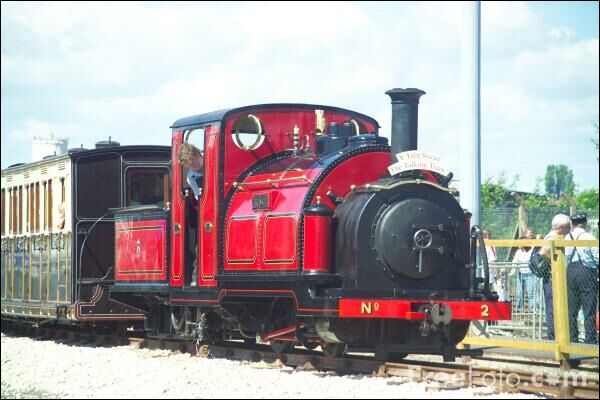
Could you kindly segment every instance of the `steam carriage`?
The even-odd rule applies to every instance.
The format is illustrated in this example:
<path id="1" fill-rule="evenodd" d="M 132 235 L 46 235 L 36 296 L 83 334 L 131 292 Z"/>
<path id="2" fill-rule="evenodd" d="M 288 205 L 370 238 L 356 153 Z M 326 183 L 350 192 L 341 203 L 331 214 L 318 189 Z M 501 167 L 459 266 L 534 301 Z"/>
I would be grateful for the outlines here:
<path id="1" fill-rule="evenodd" d="M 170 197 L 163 203 L 128 204 L 122 193 L 119 204 L 106 204 L 104 222 L 114 222 L 110 247 L 94 228 L 79 231 L 88 243 L 73 244 L 72 250 L 86 254 L 88 244 L 104 243 L 111 260 L 75 259 L 79 266 L 71 280 L 79 294 L 63 308 L 73 319 L 142 327 L 150 335 L 167 335 L 216 341 L 233 338 L 270 343 L 275 351 L 285 351 L 300 343 L 310 349 L 319 345 L 327 355 L 341 355 L 347 348 L 373 351 L 383 360 L 411 353 L 434 353 L 452 357 L 457 343 L 466 335 L 470 320 L 510 319 L 510 303 L 500 302 L 489 289 L 489 283 L 475 277 L 475 246 L 466 215 L 447 186 L 451 177 L 420 169 L 391 176 L 387 169 L 397 153 L 416 149 L 418 101 L 423 92 L 416 89 L 395 89 L 387 92 L 392 98 L 392 147 L 378 133 L 378 122 L 365 115 L 341 108 L 303 104 L 267 104 L 218 111 L 177 120 L 172 126 L 171 165 L 160 157 L 147 162 L 163 169 L 164 194 L 170 187 Z M 202 194 L 197 201 L 186 183 L 187 170 L 176 163 L 181 144 L 192 143 L 204 151 L 204 178 Z M 119 186 L 126 194 L 134 190 L 122 177 Z M 3 297 L 3 315 L 11 315 L 9 304 Z M 197 253 L 198 279 L 191 281 Z"/>

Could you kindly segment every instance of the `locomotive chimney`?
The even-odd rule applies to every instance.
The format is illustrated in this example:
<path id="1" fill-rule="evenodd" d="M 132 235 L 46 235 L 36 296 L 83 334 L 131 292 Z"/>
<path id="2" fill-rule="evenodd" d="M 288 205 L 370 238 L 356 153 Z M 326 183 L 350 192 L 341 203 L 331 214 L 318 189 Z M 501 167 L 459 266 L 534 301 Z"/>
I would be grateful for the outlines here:
<path id="1" fill-rule="evenodd" d="M 386 94 L 391 96 L 392 110 L 391 147 L 391 164 L 396 162 L 396 154 L 404 151 L 417 150 L 418 126 L 418 110 L 419 98 L 426 93 L 420 89 L 412 88 L 403 89 L 396 88 L 387 91 Z"/>

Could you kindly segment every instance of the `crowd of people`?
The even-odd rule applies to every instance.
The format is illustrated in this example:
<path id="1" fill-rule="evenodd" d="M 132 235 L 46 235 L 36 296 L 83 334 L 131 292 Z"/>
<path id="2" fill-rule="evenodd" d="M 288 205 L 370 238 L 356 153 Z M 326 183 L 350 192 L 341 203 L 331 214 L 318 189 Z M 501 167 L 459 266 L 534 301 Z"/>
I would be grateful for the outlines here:
<path id="1" fill-rule="evenodd" d="M 498 295 L 500 301 L 515 301 L 515 309 L 523 309 L 527 307 L 534 312 L 541 310 L 541 303 L 535 295 L 535 287 L 541 279 L 547 329 L 547 339 L 555 340 L 554 323 L 554 312 L 552 290 L 552 274 L 548 273 L 538 279 L 532 272 L 529 263 L 534 253 L 538 253 L 551 264 L 550 256 L 551 252 L 549 247 L 541 247 L 535 248 L 524 245 L 519 247 L 512 258 L 512 274 L 509 274 L 509 268 L 490 268 L 490 281 L 492 288 Z M 578 316 L 582 310 L 584 321 L 585 343 L 597 344 L 596 317 L 598 302 L 598 247 L 574 247 L 565 247 L 565 254 L 567 270 L 568 307 L 571 342 L 577 342 L 579 337 Z M 588 222 L 586 214 L 575 214 L 570 217 L 564 214 L 556 214 L 552 221 L 552 229 L 545 236 L 540 234 L 535 235 L 535 239 L 552 240 L 562 235 L 566 240 L 596 240 L 592 234 L 586 231 Z M 498 259 L 494 246 L 486 246 L 486 254 L 489 262 L 493 265 Z M 534 234 L 531 229 L 526 229 L 520 240 L 534 239 Z M 513 299 L 509 294 L 509 279 L 512 284 L 516 284 L 516 293 Z M 482 233 L 485 241 L 491 239 L 493 234 L 485 228 Z"/>

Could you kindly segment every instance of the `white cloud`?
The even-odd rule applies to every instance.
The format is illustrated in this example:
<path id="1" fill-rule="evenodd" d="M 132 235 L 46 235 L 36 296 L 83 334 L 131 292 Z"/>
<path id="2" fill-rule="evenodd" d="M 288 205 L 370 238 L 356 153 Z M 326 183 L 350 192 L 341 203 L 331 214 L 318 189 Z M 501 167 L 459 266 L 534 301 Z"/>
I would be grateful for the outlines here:
<path id="1" fill-rule="evenodd" d="M 552 39 L 564 40 L 568 40 L 574 37 L 576 32 L 572 29 L 565 27 L 560 26 L 558 27 L 552 27 L 548 33 L 548 36 Z"/>
<path id="2" fill-rule="evenodd" d="M 528 29 L 535 29 L 541 22 L 538 16 L 527 6 L 526 2 L 518 1 L 512 2 L 483 2 L 481 8 L 482 21 L 485 21 L 485 26 L 489 27 L 491 32 L 498 31 L 512 31 L 516 32 Z"/>
<path id="3" fill-rule="evenodd" d="M 317 39 L 321 41 L 327 41 L 335 39 L 338 35 L 352 29 L 364 29 L 369 27 L 370 23 L 367 17 L 356 7 L 348 3 L 328 2 L 260 2 L 258 3 L 247 3 L 234 11 L 234 19 L 245 35 L 262 41 L 274 39 L 285 43 L 291 40 L 304 38 Z"/>
<path id="4" fill-rule="evenodd" d="M 77 127 L 71 124 L 53 123 L 52 122 L 35 120 L 28 119 L 24 121 L 22 125 L 17 129 L 11 131 L 9 137 L 11 140 L 24 138 L 30 140 L 37 137 L 48 137 L 56 133 L 60 133 L 55 136 L 60 139 L 67 137 L 76 131 Z"/>
<path id="5" fill-rule="evenodd" d="M 420 103 L 420 147 L 442 154 L 456 173 L 461 130 L 460 42 L 462 37 L 462 3 L 446 2 L 364 4 L 343 2 L 210 4 L 200 3 L 68 3 L 2 3 L 2 109 L 9 109 L 10 120 L 3 111 L 2 137 L 50 128 L 56 133 L 73 135 L 73 144 L 103 141 L 110 134 L 124 144 L 139 143 L 140 137 L 151 143 L 167 144 L 170 139 L 168 126 L 178 118 L 218 109 L 263 102 L 304 102 L 337 105 L 377 117 L 386 135 L 390 124 L 390 102 L 384 91 L 394 87 L 419 87 L 427 92 Z M 503 152 L 511 152 L 510 143 L 550 140 L 562 143 L 567 132 L 587 141 L 586 124 L 598 118 L 598 38 L 578 39 L 576 26 L 550 26 L 524 2 L 482 2 L 482 141 L 494 150 L 482 160 L 484 171 L 518 168 Z M 48 108 L 33 101 L 29 108 L 17 110 L 13 95 L 39 97 L 40 92 L 51 93 L 64 108 L 48 115 Z M 531 167 L 556 159 L 554 154 L 540 157 Z M 13 154 L 2 149 L 3 167 Z"/>
<path id="6" fill-rule="evenodd" d="M 540 19 L 525 2 L 491 2 L 482 2 L 481 9 L 481 19 L 482 23 L 481 27 L 483 56 L 490 57 L 503 57 L 514 53 L 516 48 L 524 48 L 535 47 L 539 45 L 540 41 L 544 36 L 542 27 L 543 23 Z"/>
<path id="7" fill-rule="evenodd" d="M 586 90 L 590 93 L 597 93 L 598 88 L 599 48 L 599 40 L 595 38 L 572 43 L 551 46 L 535 51 L 527 51 L 519 53 L 514 59 L 510 78 L 525 85 L 531 90 L 560 90 L 563 96 L 575 92 L 579 94 L 581 90 Z M 557 92 L 557 98 L 562 96 Z"/>

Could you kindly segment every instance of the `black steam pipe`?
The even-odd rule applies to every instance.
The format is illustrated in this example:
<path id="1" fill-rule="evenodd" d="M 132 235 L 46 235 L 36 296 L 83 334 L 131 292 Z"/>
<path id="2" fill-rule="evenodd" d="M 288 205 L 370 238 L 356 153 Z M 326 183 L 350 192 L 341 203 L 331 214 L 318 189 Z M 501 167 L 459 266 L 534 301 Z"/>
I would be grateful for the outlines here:
<path id="1" fill-rule="evenodd" d="M 399 88 L 395 88 L 385 92 L 391 97 L 392 111 L 391 142 L 391 164 L 396 162 L 396 154 L 404 151 L 417 150 L 418 126 L 418 110 L 419 98 L 426 93 L 420 89 L 412 88 L 403 89 Z"/>

